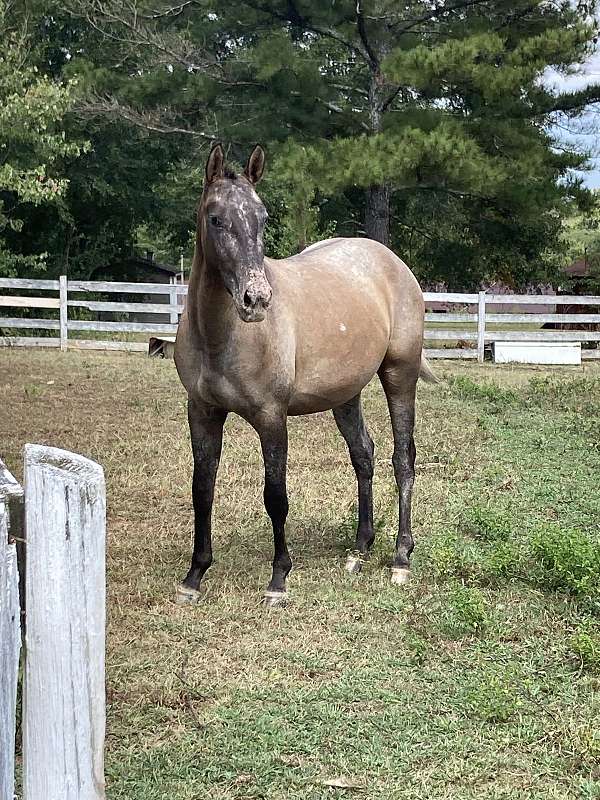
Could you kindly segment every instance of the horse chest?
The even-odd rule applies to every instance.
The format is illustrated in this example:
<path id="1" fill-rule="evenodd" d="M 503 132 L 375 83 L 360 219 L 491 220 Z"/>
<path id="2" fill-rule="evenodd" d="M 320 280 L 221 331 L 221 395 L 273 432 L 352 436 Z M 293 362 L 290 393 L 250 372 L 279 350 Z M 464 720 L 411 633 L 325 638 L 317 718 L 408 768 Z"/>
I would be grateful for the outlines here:
<path id="1" fill-rule="evenodd" d="M 250 373 L 246 364 L 234 362 L 229 363 L 226 368 L 211 363 L 207 361 L 200 365 L 195 382 L 194 391 L 203 402 L 223 409 L 243 414 L 261 407 L 269 393 L 268 388 L 260 378 Z"/>

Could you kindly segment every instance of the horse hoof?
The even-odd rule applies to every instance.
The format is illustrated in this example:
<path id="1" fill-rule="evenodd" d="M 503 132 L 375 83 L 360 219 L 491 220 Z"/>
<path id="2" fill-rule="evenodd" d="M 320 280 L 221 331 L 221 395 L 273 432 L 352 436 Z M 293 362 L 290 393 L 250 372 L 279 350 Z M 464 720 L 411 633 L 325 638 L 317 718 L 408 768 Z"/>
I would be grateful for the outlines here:
<path id="1" fill-rule="evenodd" d="M 346 571 L 350 574 L 354 575 L 359 574 L 362 570 L 363 560 L 358 556 L 348 555 L 345 566 Z"/>
<path id="2" fill-rule="evenodd" d="M 276 607 L 283 607 L 287 602 L 287 591 L 266 591 L 264 595 L 264 605 L 269 608 Z"/>
<path id="3" fill-rule="evenodd" d="M 402 585 L 407 584 L 410 580 L 411 574 L 409 569 L 405 568 L 400 568 L 394 567 L 391 571 L 391 580 L 392 584 L 398 585 Z"/>
<path id="4" fill-rule="evenodd" d="M 184 585 L 179 585 L 176 590 L 176 595 L 175 600 L 176 604 L 180 605 L 195 604 L 199 602 L 200 598 L 200 592 Z"/>

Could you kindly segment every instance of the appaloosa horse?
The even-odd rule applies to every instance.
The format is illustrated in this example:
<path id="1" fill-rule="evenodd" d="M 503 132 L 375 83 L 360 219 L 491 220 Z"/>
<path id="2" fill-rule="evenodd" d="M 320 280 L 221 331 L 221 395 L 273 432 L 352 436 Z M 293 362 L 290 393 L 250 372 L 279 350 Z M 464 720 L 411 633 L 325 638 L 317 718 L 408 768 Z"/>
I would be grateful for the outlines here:
<path id="1" fill-rule="evenodd" d="M 359 514 L 355 553 L 348 556 L 347 570 L 358 573 L 374 540 L 372 501 L 373 445 L 361 413 L 360 392 L 377 372 L 387 398 L 394 436 L 393 464 L 399 492 L 399 527 L 391 580 L 402 584 L 409 578 L 409 558 L 414 545 L 411 533 L 411 498 L 414 479 L 415 447 L 413 437 L 415 394 L 418 377 L 436 381 L 422 355 L 424 306 L 421 289 L 407 266 L 382 244 L 363 238 L 338 238 L 320 242 L 287 259 L 277 260 L 264 257 L 263 232 L 268 213 L 254 189 L 263 174 L 265 155 L 260 145 L 255 147 L 241 176 L 225 168 L 223 148 L 216 144 L 207 160 L 204 190 L 198 210 L 196 248 L 185 311 L 178 330 L 175 351 L 176 367 L 188 394 L 188 415 L 194 463 L 192 492 L 195 517 L 195 535 L 191 567 L 177 593 L 179 602 L 197 602 L 201 578 L 212 563 L 211 518 L 215 481 L 221 452 L 223 426 L 229 411 L 249 421 L 260 437 L 265 469 L 264 502 L 274 530 L 273 574 L 264 597 L 268 605 L 276 605 L 285 598 L 286 578 L 292 566 L 283 529 L 289 509 L 286 488 L 287 416 L 332 410 L 337 425 L 346 442 L 357 478 Z"/>

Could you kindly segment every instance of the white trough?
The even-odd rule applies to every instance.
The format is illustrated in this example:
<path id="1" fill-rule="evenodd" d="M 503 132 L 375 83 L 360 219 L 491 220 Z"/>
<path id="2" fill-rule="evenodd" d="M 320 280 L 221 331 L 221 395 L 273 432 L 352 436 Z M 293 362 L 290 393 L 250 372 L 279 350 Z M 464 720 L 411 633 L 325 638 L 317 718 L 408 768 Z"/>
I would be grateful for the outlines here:
<path id="1" fill-rule="evenodd" d="M 493 345 L 493 358 L 495 363 L 555 364 L 560 365 L 581 365 L 581 342 L 538 342 L 516 341 L 505 342 L 495 341 Z"/>

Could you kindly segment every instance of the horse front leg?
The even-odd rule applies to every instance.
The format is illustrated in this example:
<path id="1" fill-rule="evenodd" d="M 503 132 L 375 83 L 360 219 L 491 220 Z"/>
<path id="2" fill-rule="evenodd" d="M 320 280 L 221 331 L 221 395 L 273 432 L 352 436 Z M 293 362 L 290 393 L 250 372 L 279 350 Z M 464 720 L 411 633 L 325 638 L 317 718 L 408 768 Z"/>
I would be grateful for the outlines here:
<path id="1" fill-rule="evenodd" d="M 211 408 L 189 398 L 188 403 L 188 416 L 194 465 L 193 470 L 192 492 L 194 512 L 194 545 L 191 566 L 181 585 L 177 588 L 176 601 L 181 604 L 198 602 L 200 598 L 200 581 L 212 563 L 211 521 L 215 482 L 221 454 L 223 429 L 227 413 L 219 409 Z"/>
<path id="2" fill-rule="evenodd" d="M 286 597 L 286 579 L 292 567 L 292 563 L 287 546 L 285 535 L 285 524 L 288 512 L 288 502 L 286 484 L 287 454 L 288 444 L 286 416 L 273 418 L 263 419 L 254 424 L 260 438 L 265 470 L 264 497 L 265 508 L 272 522 L 274 541 L 274 553 L 272 577 L 265 593 L 265 605 L 274 606 L 284 604 Z"/>

